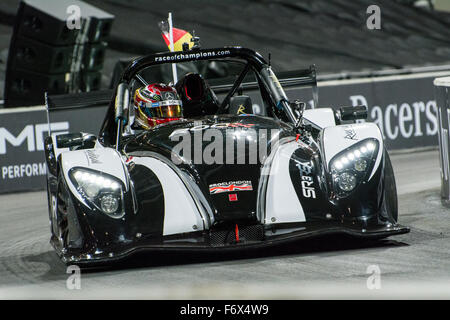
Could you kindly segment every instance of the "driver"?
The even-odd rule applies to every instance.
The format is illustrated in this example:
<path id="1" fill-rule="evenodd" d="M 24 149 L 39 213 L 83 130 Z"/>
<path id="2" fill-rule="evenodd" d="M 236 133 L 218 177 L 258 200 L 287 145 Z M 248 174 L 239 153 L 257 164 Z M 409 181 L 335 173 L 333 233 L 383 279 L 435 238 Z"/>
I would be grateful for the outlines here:
<path id="1" fill-rule="evenodd" d="M 183 115 L 182 101 L 180 100 L 176 90 L 172 87 L 161 83 L 155 83 L 140 88 L 135 91 L 134 99 L 135 115 L 134 125 L 143 129 L 148 130 L 157 125 L 180 119 Z"/>

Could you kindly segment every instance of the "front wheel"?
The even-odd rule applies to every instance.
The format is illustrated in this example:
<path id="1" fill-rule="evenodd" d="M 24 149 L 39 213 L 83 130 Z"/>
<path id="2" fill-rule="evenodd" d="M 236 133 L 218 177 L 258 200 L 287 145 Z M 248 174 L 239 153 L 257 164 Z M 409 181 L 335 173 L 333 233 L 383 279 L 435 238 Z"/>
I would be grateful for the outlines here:
<path id="1" fill-rule="evenodd" d="M 67 248 L 68 243 L 67 239 L 68 239 L 69 228 L 68 223 L 68 212 L 69 194 L 64 179 L 59 172 L 57 180 L 57 187 L 56 196 L 50 197 L 49 201 L 52 201 L 51 209 L 51 229 L 53 238 L 56 240 L 56 243 L 60 250 L 63 251 Z"/>
<path id="2" fill-rule="evenodd" d="M 398 201 L 396 185 L 394 173 L 391 161 L 388 153 L 385 149 L 384 153 L 385 157 L 384 180 L 384 202 L 386 213 L 390 217 L 396 222 L 398 221 Z"/>

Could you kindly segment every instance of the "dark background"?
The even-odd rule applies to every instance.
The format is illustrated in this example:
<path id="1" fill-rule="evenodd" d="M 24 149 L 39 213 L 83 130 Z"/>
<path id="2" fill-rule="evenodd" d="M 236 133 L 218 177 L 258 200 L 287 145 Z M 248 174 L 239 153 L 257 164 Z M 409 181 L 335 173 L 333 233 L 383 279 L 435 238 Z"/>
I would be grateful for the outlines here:
<path id="1" fill-rule="evenodd" d="M 264 1 L 238 0 L 224 1 L 194 0 L 169 1 L 121 0 L 88 0 L 84 1 L 115 15 L 115 19 L 108 44 L 102 79 L 103 88 L 109 87 L 114 68 L 119 58 L 129 58 L 167 50 L 157 23 L 167 18 L 167 13 L 172 12 L 175 27 L 190 31 L 201 37 L 201 43 L 204 48 L 238 45 L 255 49 L 267 59 L 270 52 L 273 69 L 282 79 L 287 72 L 294 76 L 296 71 L 316 63 L 319 81 L 319 107 L 335 107 L 357 105 L 352 97 L 363 95 L 369 111 L 368 121 L 376 122 L 385 135 L 387 149 L 392 150 L 434 146 L 438 145 L 433 80 L 438 74 L 434 73 L 409 79 L 378 78 L 383 74 L 405 74 L 413 72 L 412 68 L 430 67 L 434 72 L 438 67 L 450 74 L 450 14 L 412 6 L 413 1 L 377 0 L 288 0 Z M 10 38 L 19 0 L 0 0 L 0 101 L 3 95 L 3 85 Z M 96 134 L 104 115 L 104 107 L 67 112 L 58 112 L 52 116 L 51 122 L 69 121 L 69 131 L 84 131 Z M 25 126 L 46 123 L 44 110 L 16 113 L 11 112 L 0 113 L 0 126 L 17 138 Z M 7 141 L 7 154 L 0 155 L 0 168 L 32 163 L 43 163 L 44 153 L 39 150 L 28 152 L 26 140 L 19 146 L 13 146 Z M 0 193 L 26 189 L 43 189 L 45 181 L 43 175 L 10 179 L 1 178 Z M 381 9 L 381 30 L 369 30 L 366 25 L 368 5 L 378 4 Z M 295 88 L 285 88 L 289 99 L 311 100 L 311 91 Z M 332 83 L 324 80 L 368 77 L 372 80 Z M 411 135 L 403 135 L 399 127 L 414 131 Z M 421 102 L 425 108 L 416 112 L 413 106 Z M 386 134 L 387 130 L 398 133 L 394 136 Z"/>
<path id="2" fill-rule="evenodd" d="M 317 65 L 319 76 L 330 73 L 355 72 L 418 66 L 450 64 L 450 13 L 433 11 L 423 7 L 419 8 L 412 5 L 414 1 L 402 0 L 276 0 L 269 1 L 243 0 L 214 1 L 204 0 L 162 0 L 158 1 L 138 0 L 86 0 L 91 4 L 115 15 L 104 67 L 103 87 L 108 87 L 114 66 L 118 58 L 136 56 L 167 50 L 156 23 L 166 18 L 169 11 L 173 13 L 174 26 L 189 31 L 195 30 L 203 47 L 218 47 L 226 45 L 239 45 L 255 49 L 267 59 L 270 52 L 275 71 L 279 72 L 300 69 L 313 63 Z M 9 40 L 19 0 L 0 0 L 0 82 L 4 76 Z M 373 4 L 379 5 L 381 9 L 381 30 L 367 30 L 366 21 L 369 16 L 366 12 L 368 6 Z M 0 98 L 3 96 L 3 83 L 0 83 Z"/>

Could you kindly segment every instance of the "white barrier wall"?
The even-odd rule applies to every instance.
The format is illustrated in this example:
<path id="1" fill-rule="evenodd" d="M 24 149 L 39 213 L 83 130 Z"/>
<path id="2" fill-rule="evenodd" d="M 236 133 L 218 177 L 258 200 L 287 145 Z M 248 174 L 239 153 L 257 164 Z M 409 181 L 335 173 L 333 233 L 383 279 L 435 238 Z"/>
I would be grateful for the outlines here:
<path id="1" fill-rule="evenodd" d="M 438 126 L 437 107 L 434 92 L 433 80 L 437 77 L 450 76 L 450 71 L 444 72 L 429 72 L 398 76 L 385 76 L 381 77 L 346 80 L 327 81 L 319 82 L 319 107 L 331 107 L 364 105 L 368 107 L 368 121 L 376 123 L 382 131 L 388 150 L 405 149 L 438 145 Z M 286 92 L 289 99 L 306 99 L 311 102 L 312 96 L 306 89 L 287 88 Z"/>
<path id="2" fill-rule="evenodd" d="M 441 174 L 441 195 L 444 200 L 450 201 L 450 150 L 449 146 L 450 142 L 450 77 L 443 78 L 438 78 L 433 81 L 436 88 L 436 99 L 438 107 L 438 112 L 439 132 L 438 130 Z"/>
<path id="3" fill-rule="evenodd" d="M 45 182 L 46 168 L 43 142 L 49 131 L 46 113 L 44 106 L 7 109 L 0 109 L 0 193 L 14 192 L 28 190 L 39 190 L 45 188 Z M 51 132 L 87 132 L 98 134 L 102 122 L 106 111 L 106 106 L 85 109 L 56 112 L 51 116 Z"/>

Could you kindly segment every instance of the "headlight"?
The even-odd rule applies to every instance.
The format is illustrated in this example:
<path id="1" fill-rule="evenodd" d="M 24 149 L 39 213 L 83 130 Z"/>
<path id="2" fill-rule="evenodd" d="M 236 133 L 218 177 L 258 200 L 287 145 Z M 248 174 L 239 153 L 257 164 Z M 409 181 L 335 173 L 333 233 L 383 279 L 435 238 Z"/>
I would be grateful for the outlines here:
<path id="1" fill-rule="evenodd" d="M 339 188 L 344 191 L 350 192 L 351 191 L 354 189 L 357 183 L 357 181 L 356 176 L 348 172 L 343 172 L 345 173 L 339 174 L 337 179 Z"/>
<path id="2" fill-rule="evenodd" d="M 101 208 L 105 213 L 109 214 L 113 214 L 116 212 L 119 207 L 119 203 L 118 198 L 110 194 L 107 194 L 100 199 Z"/>
<path id="3" fill-rule="evenodd" d="M 341 197 L 347 197 L 360 183 L 365 181 L 369 172 L 371 171 L 375 162 L 379 144 L 376 139 L 369 138 L 359 142 L 336 155 L 330 162 L 330 171 L 333 188 L 337 195 Z"/>
<path id="4" fill-rule="evenodd" d="M 113 218 L 122 218 L 124 214 L 123 195 L 123 191 L 122 182 L 115 177 L 99 172 L 86 169 L 76 168 L 71 170 L 70 175 L 72 181 L 80 195 L 102 212 Z"/>
<path id="5" fill-rule="evenodd" d="M 355 170 L 359 171 L 360 172 L 364 172 L 367 168 L 367 166 L 368 164 L 366 159 L 359 159 L 355 161 L 354 166 Z"/>

